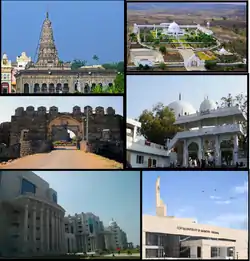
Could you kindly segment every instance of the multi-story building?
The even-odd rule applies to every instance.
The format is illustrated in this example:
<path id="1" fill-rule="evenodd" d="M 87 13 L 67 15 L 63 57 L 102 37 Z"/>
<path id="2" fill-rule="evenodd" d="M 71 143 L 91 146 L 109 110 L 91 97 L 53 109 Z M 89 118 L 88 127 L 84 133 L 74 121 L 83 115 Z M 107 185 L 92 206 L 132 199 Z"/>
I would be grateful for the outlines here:
<path id="1" fill-rule="evenodd" d="M 25 69 L 29 62 L 30 64 L 31 60 L 32 62 L 31 57 L 28 57 L 25 52 L 22 52 L 20 56 L 17 56 L 16 61 L 16 63 L 12 63 L 12 76 L 11 81 L 12 91 L 15 92 L 16 92 L 16 79 L 15 75 L 20 71 Z"/>
<path id="2" fill-rule="evenodd" d="M 94 215 L 93 213 L 81 213 L 79 214 L 75 214 L 75 216 L 71 216 L 65 217 L 65 230 L 66 234 L 73 234 L 74 236 L 73 238 L 71 235 L 67 237 L 67 242 L 66 244 L 68 248 L 68 252 L 93 252 L 99 250 L 105 249 L 104 238 L 104 229 L 102 221 L 100 221 L 99 217 Z"/>
<path id="3" fill-rule="evenodd" d="M 109 224 L 109 228 L 108 226 L 105 230 L 105 241 L 106 249 L 112 250 L 121 249 L 127 249 L 127 236 L 126 234 L 113 219 Z"/>
<path id="4" fill-rule="evenodd" d="M 11 75 L 12 69 L 11 62 L 12 61 L 8 60 L 7 54 L 4 53 L 1 62 L 1 88 L 0 93 L 10 93 L 12 92 L 11 87 Z"/>
<path id="5" fill-rule="evenodd" d="M 47 182 L 31 171 L 0 171 L 0 256 L 9 257 L 17 256 L 29 257 L 64 254 L 66 253 L 65 242 L 64 215 L 65 211 L 57 202 L 57 192 L 51 188 Z"/>

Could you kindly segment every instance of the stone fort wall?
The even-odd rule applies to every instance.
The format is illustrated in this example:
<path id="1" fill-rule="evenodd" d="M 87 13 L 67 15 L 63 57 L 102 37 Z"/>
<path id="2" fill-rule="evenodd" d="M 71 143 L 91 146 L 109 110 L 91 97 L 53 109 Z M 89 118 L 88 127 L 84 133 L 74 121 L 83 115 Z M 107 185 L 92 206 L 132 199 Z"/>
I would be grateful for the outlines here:
<path id="1" fill-rule="evenodd" d="M 79 106 L 74 106 L 71 113 L 65 112 L 59 112 L 57 107 L 55 106 L 50 107 L 48 111 L 46 107 L 41 106 L 36 109 L 32 106 L 29 106 L 25 110 L 22 106 L 15 110 L 15 114 L 11 118 L 11 122 L 0 124 L 0 144 L 2 144 L 0 155 L 4 153 L 9 155 L 10 152 L 7 153 L 12 147 L 15 152 L 20 148 L 19 152 L 21 156 L 29 155 L 34 153 L 45 152 L 51 149 L 51 138 L 50 133 L 51 129 L 50 124 L 54 120 L 60 126 L 60 119 L 69 120 L 69 126 L 71 120 L 83 128 L 84 133 L 86 133 L 86 117 L 88 111 L 88 134 L 89 132 L 88 138 L 90 143 L 101 139 L 103 129 L 109 129 L 111 134 L 111 139 L 122 141 L 123 139 L 123 116 L 117 115 L 112 107 L 104 108 L 100 106 L 93 109 L 91 106 L 85 106 L 82 111 Z M 26 134 L 22 136 L 24 130 Z"/>

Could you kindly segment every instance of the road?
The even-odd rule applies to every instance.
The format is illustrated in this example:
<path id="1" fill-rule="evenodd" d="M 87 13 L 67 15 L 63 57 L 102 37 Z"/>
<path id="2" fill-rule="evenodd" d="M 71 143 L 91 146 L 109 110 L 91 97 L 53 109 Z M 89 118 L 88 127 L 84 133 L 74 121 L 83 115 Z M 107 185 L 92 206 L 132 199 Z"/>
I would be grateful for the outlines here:
<path id="1" fill-rule="evenodd" d="M 4 164 L 0 164 L 0 169 L 119 169 L 123 168 L 123 164 L 117 162 L 92 153 L 86 153 L 85 151 L 77 150 L 73 147 L 58 147 L 50 153 L 36 154 L 17 159 L 11 162 L 8 162 Z"/>

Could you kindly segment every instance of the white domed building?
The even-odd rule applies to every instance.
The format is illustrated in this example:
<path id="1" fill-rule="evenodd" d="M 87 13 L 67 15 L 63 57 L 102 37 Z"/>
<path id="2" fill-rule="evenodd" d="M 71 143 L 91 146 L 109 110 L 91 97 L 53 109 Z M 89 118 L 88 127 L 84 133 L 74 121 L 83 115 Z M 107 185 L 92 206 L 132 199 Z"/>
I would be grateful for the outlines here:
<path id="1" fill-rule="evenodd" d="M 215 104 L 217 103 L 212 100 L 210 100 L 207 98 L 209 97 L 205 98 L 203 102 L 200 104 L 200 108 L 199 110 L 201 114 L 205 112 L 210 112 L 208 111 L 216 110 L 218 106 Z"/>
<path id="2" fill-rule="evenodd" d="M 192 105 L 192 104 L 189 103 L 181 100 L 181 98 L 180 96 L 178 101 L 175 101 L 169 104 L 167 107 L 173 111 L 175 115 L 176 119 L 177 118 L 181 116 L 188 115 L 196 113 L 196 111 Z"/>
<path id="3" fill-rule="evenodd" d="M 180 36 L 184 35 L 184 30 L 180 28 L 180 27 L 174 20 L 173 22 L 169 24 L 167 23 L 163 23 L 159 25 L 166 27 L 168 26 L 168 28 L 164 28 L 162 32 L 163 35 L 176 36 Z"/>

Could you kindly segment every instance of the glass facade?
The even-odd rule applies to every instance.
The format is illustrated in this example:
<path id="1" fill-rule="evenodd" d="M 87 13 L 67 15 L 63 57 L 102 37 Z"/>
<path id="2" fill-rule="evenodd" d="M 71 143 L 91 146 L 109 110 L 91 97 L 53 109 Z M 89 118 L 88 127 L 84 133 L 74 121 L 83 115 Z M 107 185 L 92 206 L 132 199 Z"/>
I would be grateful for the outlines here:
<path id="1" fill-rule="evenodd" d="M 25 179 L 22 179 L 21 190 L 21 194 L 31 193 L 36 194 L 36 186 L 32 183 L 29 181 Z"/>

